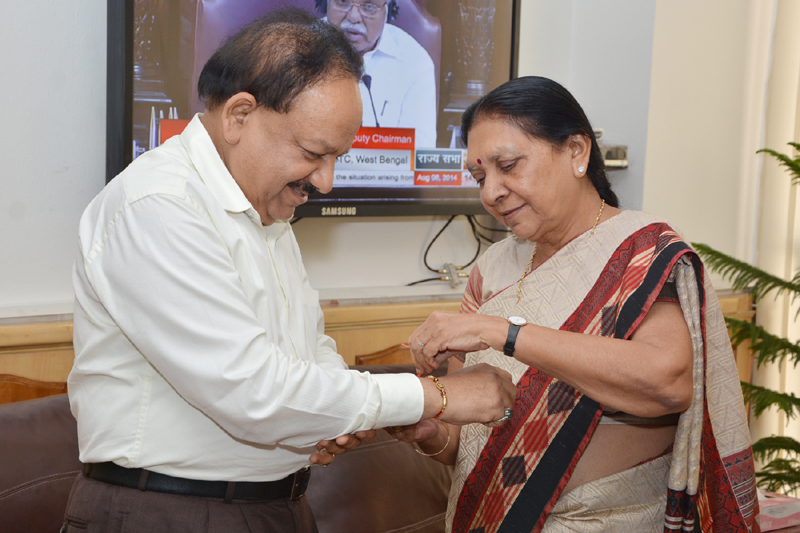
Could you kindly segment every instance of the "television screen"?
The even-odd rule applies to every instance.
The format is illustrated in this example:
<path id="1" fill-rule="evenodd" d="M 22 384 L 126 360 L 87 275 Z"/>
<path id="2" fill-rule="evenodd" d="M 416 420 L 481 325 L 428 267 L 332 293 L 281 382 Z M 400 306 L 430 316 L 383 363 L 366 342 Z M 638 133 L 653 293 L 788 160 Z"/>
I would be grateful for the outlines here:
<path id="1" fill-rule="evenodd" d="M 251 21 L 283 5 L 299 7 L 341 28 L 364 58 L 365 72 L 360 82 L 363 108 L 362 126 L 350 151 L 336 161 L 333 192 L 315 195 L 295 211 L 297 216 L 349 216 L 459 214 L 484 213 L 478 198 L 478 187 L 464 167 L 459 127 L 462 112 L 474 100 L 515 75 L 518 2 L 506 0 L 250 0 L 109 0 L 108 117 L 107 180 L 113 178 L 132 160 L 180 131 L 191 117 L 205 109 L 197 94 L 197 80 L 206 61 L 226 38 Z"/>

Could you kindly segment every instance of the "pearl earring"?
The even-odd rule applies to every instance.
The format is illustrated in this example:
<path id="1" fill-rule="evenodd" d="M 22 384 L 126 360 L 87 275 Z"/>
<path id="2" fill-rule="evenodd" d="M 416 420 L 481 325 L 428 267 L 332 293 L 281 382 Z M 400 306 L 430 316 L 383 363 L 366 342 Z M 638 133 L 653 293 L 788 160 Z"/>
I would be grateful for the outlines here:
<path id="1" fill-rule="evenodd" d="M 581 173 L 583 173 L 585 169 L 584 168 L 583 166 L 582 166 L 578 168 L 578 171 Z"/>

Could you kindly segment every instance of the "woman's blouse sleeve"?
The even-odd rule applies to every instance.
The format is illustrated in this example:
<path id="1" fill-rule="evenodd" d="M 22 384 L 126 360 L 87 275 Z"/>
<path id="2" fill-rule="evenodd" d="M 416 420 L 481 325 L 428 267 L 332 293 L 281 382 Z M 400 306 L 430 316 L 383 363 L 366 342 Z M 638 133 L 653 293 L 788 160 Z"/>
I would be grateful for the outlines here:
<path id="1" fill-rule="evenodd" d="M 460 310 L 461 313 L 476 313 L 478 309 L 483 303 L 482 293 L 483 283 L 483 277 L 480 271 L 479 265 L 475 265 L 471 271 L 463 297 Z"/>

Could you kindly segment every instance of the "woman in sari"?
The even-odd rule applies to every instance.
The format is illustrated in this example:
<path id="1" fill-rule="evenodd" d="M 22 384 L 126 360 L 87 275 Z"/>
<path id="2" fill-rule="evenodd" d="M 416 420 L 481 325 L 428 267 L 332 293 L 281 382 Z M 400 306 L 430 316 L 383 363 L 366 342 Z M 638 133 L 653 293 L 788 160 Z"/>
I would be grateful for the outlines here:
<path id="1" fill-rule="evenodd" d="M 529 77 L 509 81 L 471 105 L 462 117 L 462 139 L 468 147 L 467 166 L 481 188 L 481 199 L 487 210 L 514 234 L 489 248 L 472 271 L 460 313 L 435 312 L 409 339 L 418 370 L 429 373 L 449 358 L 449 372 L 482 361 L 510 371 L 520 392 L 513 407 L 495 428 L 478 424 L 456 427 L 431 419 L 395 432 L 398 439 L 416 443 L 422 453 L 455 467 L 447 517 L 448 529 L 455 532 L 531 531 L 536 532 L 758 531 L 754 467 L 741 391 L 727 332 L 716 297 L 697 255 L 669 223 L 646 213 L 620 210 L 605 173 L 601 152 L 583 110 L 567 90 L 547 78 Z"/>

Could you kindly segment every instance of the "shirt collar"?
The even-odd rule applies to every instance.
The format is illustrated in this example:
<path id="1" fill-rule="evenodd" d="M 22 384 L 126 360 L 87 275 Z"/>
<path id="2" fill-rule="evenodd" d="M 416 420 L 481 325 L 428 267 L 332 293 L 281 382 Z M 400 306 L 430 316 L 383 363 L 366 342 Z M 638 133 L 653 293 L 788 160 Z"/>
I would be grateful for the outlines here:
<path id="1" fill-rule="evenodd" d="M 232 213 L 242 213 L 254 209 L 226 167 L 205 127 L 200 120 L 202 113 L 197 113 L 181 134 L 180 139 L 201 179 L 225 210 Z"/>
<path id="2" fill-rule="evenodd" d="M 392 31 L 391 24 L 385 23 L 383 30 L 378 40 L 374 49 L 366 54 L 365 55 L 365 60 L 369 56 L 376 54 L 385 55 L 396 58 L 400 55 L 399 45 Z"/>

